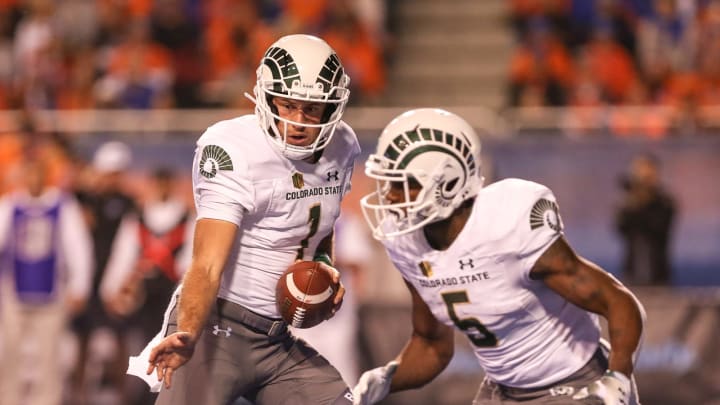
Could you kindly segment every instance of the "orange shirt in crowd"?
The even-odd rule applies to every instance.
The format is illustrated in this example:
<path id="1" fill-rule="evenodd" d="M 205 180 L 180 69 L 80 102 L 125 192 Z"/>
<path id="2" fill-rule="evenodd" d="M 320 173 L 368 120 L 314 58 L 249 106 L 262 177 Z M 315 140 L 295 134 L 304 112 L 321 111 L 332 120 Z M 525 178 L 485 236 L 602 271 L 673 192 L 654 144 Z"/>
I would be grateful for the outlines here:
<path id="1" fill-rule="evenodd" d="M 6 10 L 10 8 L 19 4 L 20 0 L 0 0 L 0 10 Z"/>
<path id="2" fill-rule="evenodd" d="M 325 18 L 329 3 L 328 0 L 285 0 L 283 4 L 283 8 L 285 15 L 291 19 L 294 24 L 301 29 L 306 30 L 312 30 L 318 28 Z"/>
<path id="3" fill-rule="evenodd" d="M 70 176 L 72 164 L 67 156 L 61 148 L 55 144 L 50 142 L 44 142 L 39 148 L 37 152 L 38 158 L 47 163 L 48 175 L 48 184 L 59 187 L 63 189 L 67 189 L 71 182 Z"/>
<path id="4" fill-rule="evenodd" d="M 661 94 L 661 102 L 664 104 L 677 106 L 688 100 L 697 100 L 702 84 L 700 77 L 694 72 L 679 72 L 672 75 L 664 84 Z"/>
<path id="5" fill-rule="evenodd" d="M 13 188 L 12 184 L 14 183 L 11 177 L 13 171 L 12 169 L 21 161 L 23 150 L 23 142 L 19 135 L 12 133 L 0 133 L 0 195 L 8 191 Z"/>
<path id="6" fill-rule="evenodd" d="M 67 86 L 59 89 L 56 96 L 56 107 L 60 110 L 87 110 L 96 108 L 95 96 L 93 87 L 83 87 Z"/>
<path id="7" fill-rule="evenodd" d="M 247 68 L 251 67 L 253 71 L 263 55 L 266 48 L 276 40 L 276 36 L 270 27 L 263 23 L 259 16 L 254 3 L 248 0 L 214 0 L 209 2 L 205 12 L 208 17 L 205 39 L 210 60 L 209 67 L 209 75 L 211 79 L 221 79 L 241 68 Z M 246 46 L 241 48 L 234 42 L 234 35 L 236 31 L 246 32 L 248 36 Z"/>
<path id="8" fill-rule="evenodd" d="M 153 4 L 153 0 L 128 0 L 128 6 L 131 16 L 135 18 L 144 18 L 149 16 L 152 10 Z M 177 5 L 181 7 L 181 4 Z"/>
<path id="9" fill-rule="evenodd" d="M 21 182 L 20 173 L 16 170 L 24 160 L 25 144 L 21 136 L 15 133 L 2 133 L 0 136 L 0 177 L 0 194 L 14 190 Z M 49 185 L 64 187 L 68 184 L 68 177 L 71 166 L 69 160 L 65 154 L 58 146 L 53 143 L 39 140 L 37 146 L 34 146 L 33 158 L 41 160 L 47 165 L 48 171 L 48 175 L 47 180 Z M 28 137 L 39 136 L 30 133 Z"/>
<path id="10" fill-rule="evenodd" d="M 323 37 L 336 52 L 351 79 L 351 85 L 357 86 L 362 94 L 370 96 L 377 96 L 384 90 L 386 82 L 385 67 L 380 48 L 375 44 L 365 30 L 359 29 L 352 31 L 341 28 L 328 30 Z"/>
<path id="11" fill-rule="evenodd" d="M 544 51 L 542 59 L 537 57 L 530 47 L 524 46 L 517 49 L 511 59 L 510 66 L 510 81 L 517 83 L 527 83 L 536 82 L 542 78 L 541 75 L 545 74 L 550 78 L 561 83 L 570 83 L 574 82 L 574 69 L 572 59 L 563 45 L 555 38 L 549 38 L 543 43 Z"/>
<path id="12" fill-rule="evenodd" d="M 162 70 L 172 71 L 172 59 L 170 53 L 164 46 L 157 44 L 148 42 L 146 43 L 130 43 L 122 44 L 115 48 L 111 57 L 108 71 L 112 74 L 117 75 L 125 75 L 130 74 L 143 75 L 153 71 Z"/>
<path id="13" fill-rule="evenodd" d="M 509 2 L 511 13 L 516 16 L 527 17 L 542 13 L 544 10 L 551 9 L 569 11 L 570 5 L 570 0 L 512 0 Z"/>
<path id="14" fill-rule="evenodd" d="M 632 59 L 628 53 L 620 45 L 608 40 L 593 41 L 587 48 L 589 66 L 591 73 L 598 81 L 611 98 L 613 102 L 620 102 L 624 99 L 633 85 L 636 79 L 636 75 Z"/>
<path id="15" fill-rule="evenodd" d="M 96 53 L 91 51 L 75 53 L 65 66 L 65 74 L 64 85 L 57 88 L 56 103 L 58 109 L 92 109 L 96 107 L 94 90 L 95 80 L 95 61 Z"/>

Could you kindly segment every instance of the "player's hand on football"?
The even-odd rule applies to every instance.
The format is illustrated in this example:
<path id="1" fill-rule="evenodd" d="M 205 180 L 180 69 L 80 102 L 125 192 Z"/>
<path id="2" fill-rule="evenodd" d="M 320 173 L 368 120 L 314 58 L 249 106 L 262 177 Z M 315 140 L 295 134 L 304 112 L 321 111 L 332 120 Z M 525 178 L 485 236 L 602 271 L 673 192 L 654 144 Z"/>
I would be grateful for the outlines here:
<path id="1" fill-rule="evenodd" d="M 338 286 L 333 300 L 334 304 L 334 307 L 331 314 L 331 317 L 339 310 L 342 304 L 345 291 L 344 285 L 342 283 L 340 277 L 340 272 L 335 268 L 323 262 L 318 262 L 322 270 L 329 273 L 334 284 Z"/>
<path id="2" fill-rule="evenodd" d="M 631 389 L 631 382 L 629 378 L 622 373 L 617 371 L 608 371 L 601 378 L 593 382 L 579 391 L 572 398 L 576 400 L 582 400 L 592 398 L 597 398 L 602 400 L 605 405 L 630 405 Z"/>
<path id="3" fill-rule="evenodd" d="M 393 375 L 395 374 L 399 363 L 393 360 L 384 366 L 369 370 L 362 374 L 356 386 L 352 389 L 353 405 L 372 405 L 384 399 L 389 393 Z"/>
<path id="4" fill-rule="evenodd" d="M 149 357 L 149 365 L 147 371 L 148 375 L 156 370 L 158 381 L 164 381 L 166 388 L 170 388 L 174 371 L 187 362 L 191 357 L 194 351 L 195 343 L 190 333 L 186 332 L 176 332 L 167 336 L 156 346 L 152 350 Z"/>

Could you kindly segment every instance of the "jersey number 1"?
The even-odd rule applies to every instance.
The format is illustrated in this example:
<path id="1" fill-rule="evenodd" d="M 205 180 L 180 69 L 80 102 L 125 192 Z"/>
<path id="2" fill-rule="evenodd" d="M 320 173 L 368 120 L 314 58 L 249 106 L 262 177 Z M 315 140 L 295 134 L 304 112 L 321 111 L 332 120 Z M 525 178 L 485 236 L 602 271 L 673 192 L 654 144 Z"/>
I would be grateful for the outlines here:
<path id="1" fill-rule="evenodd" d="M 296 260 L 302 260 L 304 256 L 304 251 L 308 246 L 310 238 L 314 236 L 317 232 L 319 226 L 321 211 L 321 204 L 317 204 L 310 207 L 308 223 L 310 223 L 310 229 L 308 234 L 300 243 L 300 247 L 296 256 Z"/>
<path id="2" fill-rule="evenodd" d="M 457 292 L 450 292 L 442 293 L 442 297 L 448 309 L 449 316 L 456 326 L 464 332 L 475 346 L 480 347 L 495 347 L 498 343 L 497 337 L 491 332 L 476 318 L 471 318 L 459 319 L 455 311 L 455 304 L 470 303 L 466 291 L 459 291 Z"/>

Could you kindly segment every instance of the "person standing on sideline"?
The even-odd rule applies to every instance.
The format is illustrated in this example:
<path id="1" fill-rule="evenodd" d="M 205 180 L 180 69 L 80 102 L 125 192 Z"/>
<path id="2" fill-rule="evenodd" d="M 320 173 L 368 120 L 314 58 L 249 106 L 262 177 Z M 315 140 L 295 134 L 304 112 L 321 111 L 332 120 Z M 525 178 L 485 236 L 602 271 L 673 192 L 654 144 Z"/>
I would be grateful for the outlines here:
<path id="1" fill-rule="evenodd" d="M 335 52 L 320 38 L 307 35 L 290 35 L 281 38 L 268 48 L 259 65 L 254 93 L 255 113 L 213 124 L 199 139 L 193 164 L 193 183 L 197 215 L 191 264 L 182 281 L 178 297 L 171 302 L 162 331 L 130 365 L 129 373 L 143 378 L 150 384 L 160 379 L 163 383 L 156 404 L 228 404 L 241 398 L 259 404 L 350 404 L 350 392 L 337 370 L 307 344 L 291 335 L 276 309 L 275 288 L 280 275 L 297 260 L 313 260 L 322 263 L 320 268 L 330 274 L 339 287 L 334 301 L 338 309 L 344 293 L 338 271 L 333 268 L 333 226 L 340 213 L 341 200 L 349 190 L 354 161 L 360 152 L 358 140 L 351 128 L 341 120 L 349 97 L 349 80 Z"/>
<path id="2" fill-rule="evenodd" d="M 173 191 L 175 176 L 169 169 L 159 168 L 152 173 L 151 192 L 148 201 L 142 203 L 138 213 L 134 213 L 125 217 L 119 227 L 100 289 L 100 294 L 107 311 L 118 317 L 133 316 L 133 326 L 139 326 L 146 340 L 151 339 L 157 331 L 157 325 L 163 321 L 164 309 L 187 267 L 189 260 L 194 222 L 193 216 L 185 202 Z"/>
<path id="3" fill-rule="evenodd" d="M 669 245 L 676 208 L 675 199 L 660 185 L 660 162 L 655 156 L 648 154 L 640 154 L 632 160 L 629 173 L 621 179 L 621 185 L 624 192 L 623 200 L 616 211 L 616 230 L 622 239 L 625 252 L 623 263 L 623 276 L 626 283 L 637 285 L 666 285 L 670 283 L 672 274 L 670 262 Z"/>
<path id="4" fill-rule="evenodd" d="M 0 266 L 0 307 L 2 311 L 0 318 L 3 334 L 3 367 L 0 373 L 1 402 L 5 405 L 33 404 L 60 405 L 63 397 L 64 373 L 61 366 L 61 337 L 66 330 L 71 316 L 83 310 L 89 294 L 93 262 L 91 237 L 78 203 L 72 196 L 48 185 L 46 161 L 26 156 L 26 161 L 21 165 L 24 187 L 0 198 L 0 252 L 4 253 Z M 24 379 L 31 378 L 29 387 Z"/>
<path id="5" fill-rule="evenodd" d="M 115 237 L 123 218 L 137 210 L 134 199 L 125 189 L 127 180 L 126 175 L 132 161 L 132 153 L 128 145 L 119 141 L 108 141 L 99 146 L 93 156 L 91 164 L 94 177 L 93 182 L 84 189 L 76 190 L 77 197 L 81 204 L 92 235 L 95 268 L 93 274 L 89 299 L 85 310 L 72 320 L 73 328 L 78 338 L 79 352 L 74 371 L 72 401 L 80 405 L 89 404 L 95 401 L 92 397 L 100 390 L 109 390 L 114 392 L 122 398 L 125 394 L 124 362 L 127 356 L 125 333 L 127 329 L 125 321 L 116 318 L 105 311 L 100 294 L 100 288 Z M 118 348 L 111 353 L 113 358 L 108 361 L 93 358 L 91 347 L 94 336 L 108 336 Z M 89 373 L 90 363 L 109 363 L 100 371 L 97 366 Z"/>
<path id="6" fill-rule="evenodd" d="M 375 404 L 390 392 L 419 387 L 434 379 L 448 364 L 454 353 L 453 328 L 466 334 L 486 375 L 474 400 L 474 405 L 525 404 L 638 404 L 637 394 L 632 376 L 634 360 L 640 343 L 644 320 L 644 309 L 631 292 L 607 272 L 575 253 L 563 235 L 563 224 L 555 197 L 547 186 L 519 179 L 504 179 L 483 188 L 480 140 L 470 125 L 458 116 L 440 109 L 417 109 L 404 113 L 390 122 L 380 136 L 376 152 L 366 161 L 366 174 L 377 181 L 377 190 L 360 201 L 374 236 L 382 241 L 390 257 L 404 279 L 412 297 L 412 335 L 400 354 L 386 365 L 364 372 L 353 390 L 354 404 Z M 601 338 L 598 314 L 608 321 L 610 347 Z"/>
<path id="7" fill-rule="evenodd" d="M 189 263 L 194 219 L 186 203 L 175 190 L 175 175 L 169 168 L 158 168 L 153 172 L 147 200 L 140 204 L 139 212 L 126 215 L 123 219 L 113 243 L 112 249 L 100 288 L 100 294 L 106 312 L 117 318 L 127 320 L 128 334 L 128 350 L 132 350 L 134 341 L 147 342 L 157 333 L 157 326 L 163 322 L 164 309 Z M 127 399 L 138 405 L 154 402 L 154 395 L 146 390 L 141 381 L 127 381 Z"/>

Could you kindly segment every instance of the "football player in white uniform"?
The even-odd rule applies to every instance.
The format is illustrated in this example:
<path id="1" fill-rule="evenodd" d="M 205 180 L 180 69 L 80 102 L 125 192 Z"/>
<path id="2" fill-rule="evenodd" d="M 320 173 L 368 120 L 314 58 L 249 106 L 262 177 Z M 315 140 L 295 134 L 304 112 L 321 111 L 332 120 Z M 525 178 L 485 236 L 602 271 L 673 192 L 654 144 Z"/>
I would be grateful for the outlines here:
<path id="1" fill-rule="evenodd" d="M 339 284 L 339 273 L 332 266 L 332 237 L 334 224 L 339 215 L 341 199 L 349 190 L 353 164 L 360 151 L 356 135 L 341 119 L 349 96 L 349 79 L 334 51 L 321 38 L 305 35 L 290 35 L 281 38 L 266 51 L 257 72 L 257 83 L 254 90 L 255 114 L 220 122 L 208 128 L 198 141 L 193 167 L 194 194 L 197 212 L 192 262 L 183 280 L 176 306 L 171 304 L 162 335 L 154 342 L 143 372 L 164 383 L 156 404 L 228 404 L 241 398 L 259 404 L 350 404 L 350 391 L 337 371 L 310 346 L 292 337 L 276 309 L 275 294 L 276 283 L 283 271 L 296 260 L 314 260 L 326 263 L 323 267 Z M 336 307 L 342 302 L 342 285 L 335 299 Z"/>
<path id="2" fill-rule="evenodd" d="M 394 264 L 401 273 L 412 296 L 412 336 L 400 354 L 387 365 L 365 372 L 353 390 L 354 404 L 373 404 L 390 392 L 422 386 L 440 373 L 453 356 L 453 327 L 466 334 L 486 375 L 473 403 L 478 404 L 530 403 L 535 404 L 580 403 L 637 404 L 637 394 L 632 380 L 633 360 L 641 339 L 645 311 L 631 292 L 605 271 L 575 253 L 563 236 L 563 225 L 553 193 L 543 185 L 518 179 L 507 179 L 482 188 L 480 141 L 470 125 L 458 116 L 439 109 L 419 109 L 406 112 L 392 121 L 380 136 L 376 153 L 368 158 L 365 174 L 377 180 L 377 191 L 362 198 L 361 205 L 375 237 L 383 242 Z M 607 318 L 611 351 L 602 344 L 597 314 Z"/>

